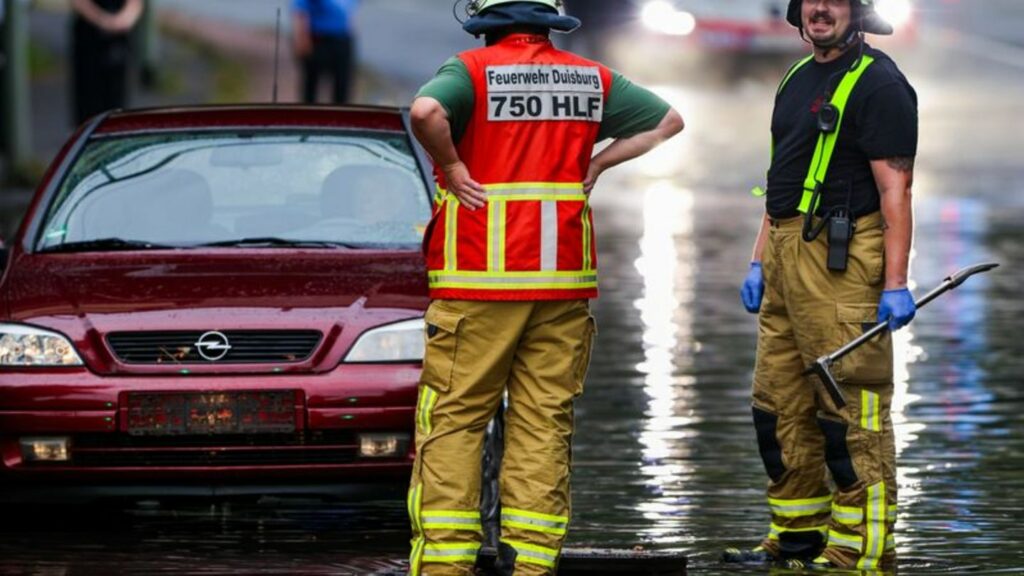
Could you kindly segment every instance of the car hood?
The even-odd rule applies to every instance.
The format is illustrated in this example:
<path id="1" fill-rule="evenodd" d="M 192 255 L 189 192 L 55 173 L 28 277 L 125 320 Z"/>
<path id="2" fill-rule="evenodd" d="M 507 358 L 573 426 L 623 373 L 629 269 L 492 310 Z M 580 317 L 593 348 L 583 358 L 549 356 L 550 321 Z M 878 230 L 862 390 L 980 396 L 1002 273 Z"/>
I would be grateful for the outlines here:
<path id="1" fill-rule="evenodd" d="M 342 354 L 356 335 L 366 328 L 422 314 L 428 302 L 424 262 L 419 252 L 344 251 L 340 250 L 236 250 L 134 252 L 130 253 L 22 254 L 17 257 L 3 285 L 12 321 L 52 328 L 70 337 L 90 367 L 98 371 L 151 371 L 153 367 L 121 367 L 104 345 L 104 337 L 113 331 L 318 330 L 325 336 L 316 360 L 327 361 Z M 315 362 L 292 368 L 316 369 Z"/>

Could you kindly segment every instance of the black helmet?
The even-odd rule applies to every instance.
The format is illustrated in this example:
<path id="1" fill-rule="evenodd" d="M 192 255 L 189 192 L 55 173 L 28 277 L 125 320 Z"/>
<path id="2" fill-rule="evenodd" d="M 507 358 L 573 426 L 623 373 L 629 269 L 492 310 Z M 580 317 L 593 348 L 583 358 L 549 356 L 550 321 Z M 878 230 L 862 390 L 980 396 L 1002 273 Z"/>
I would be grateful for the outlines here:
<path id="1" fill-rule="evenodd" d="M 850 0 L 853 11 L 854 26 L 859 22 L 859 28 L 862 32 L 882 35 L 891 35 L 894 31 L 893 26 L 880 17 L 875 9 L 875 0 Z M 787 15 L 787 21 L 792 25 L 798 28 L 802 28 L 801 13 L 802 0 L 790 0 Z"/>

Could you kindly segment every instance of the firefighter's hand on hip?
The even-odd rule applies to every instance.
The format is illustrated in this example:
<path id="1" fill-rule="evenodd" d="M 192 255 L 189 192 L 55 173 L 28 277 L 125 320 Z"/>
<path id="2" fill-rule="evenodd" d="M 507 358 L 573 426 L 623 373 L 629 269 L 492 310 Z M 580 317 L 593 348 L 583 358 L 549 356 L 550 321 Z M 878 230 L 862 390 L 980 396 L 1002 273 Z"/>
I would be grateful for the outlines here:
<path id="1" fill-rule="evenodd" d="M 448 186 L 448 191 L 456 196 L 461 204 L 471 210 L 484 207 L 487 202 L 487 192 L 481 185 L 472 178 L 465 164 L 461 161 L 445 166 L 443 170 Z"/>
<path id="2" fill-rule="evenodd" d="M 596 162 L 592 161 L 590 165 L 585 179 L 583 183 L 583 192 L 588 195 L 590 194 L 598 179 L 603 171 L 603 168 Z"/>
<path id="3" fill-rule="evenodd" d="M 741 299 L 746 310 L 751 313 L 757 313 L 760 309 L 765 287 L 763 276 L 762 266 L 760 262 L 751 262 L 749 270 L 741 289 Z"/>

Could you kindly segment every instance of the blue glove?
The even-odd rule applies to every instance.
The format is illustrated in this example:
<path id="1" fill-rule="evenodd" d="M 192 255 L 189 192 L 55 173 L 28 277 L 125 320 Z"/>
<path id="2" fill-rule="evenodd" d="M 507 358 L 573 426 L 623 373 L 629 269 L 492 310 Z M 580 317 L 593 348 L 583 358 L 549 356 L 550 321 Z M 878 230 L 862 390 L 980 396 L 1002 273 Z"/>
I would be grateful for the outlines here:
<path id="1" fill-rule="evenodd" d="M 749 313 L 757 313 L 760 309 L 765 287 L 763 277 L 762 266 L 760 262 L 751 262 L 749 271 L 744 281 L 741 291 L 741 298 L 744 306 Z"/>
<path id="2" fill-rule="evenodd" d="M 909 323 L 914 318 L 916 311 L 916 305 L 909 289 L 901 288 L 902 289 L 887 290 L 883 291 L 878 308 L 877 322 L 888 321 L 890 330 L 895 331 Z"/>

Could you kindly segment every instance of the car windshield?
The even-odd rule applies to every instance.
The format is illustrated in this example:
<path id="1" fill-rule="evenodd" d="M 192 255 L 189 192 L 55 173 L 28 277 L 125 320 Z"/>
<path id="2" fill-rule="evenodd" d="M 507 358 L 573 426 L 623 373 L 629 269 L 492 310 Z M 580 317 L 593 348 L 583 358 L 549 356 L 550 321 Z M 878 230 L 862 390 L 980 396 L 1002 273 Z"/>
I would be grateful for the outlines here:
<path id="1" fill-rule="evenodd" d="M 230 246 L 269 246 L 412 248 L 418 245 L 430 215 L 430 198 L 407 138 L 403 133 L 373 132 L 216 133 L 167 133 L 102 138 L 89 144 L 70 170 L 49 209 L 37 247 L 41 251 L 114 250 L 173 247 Z"/>

